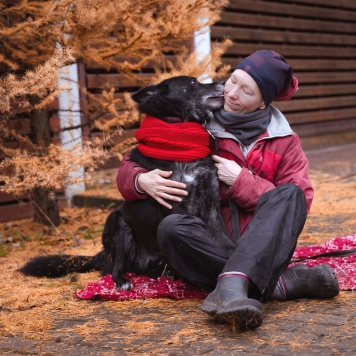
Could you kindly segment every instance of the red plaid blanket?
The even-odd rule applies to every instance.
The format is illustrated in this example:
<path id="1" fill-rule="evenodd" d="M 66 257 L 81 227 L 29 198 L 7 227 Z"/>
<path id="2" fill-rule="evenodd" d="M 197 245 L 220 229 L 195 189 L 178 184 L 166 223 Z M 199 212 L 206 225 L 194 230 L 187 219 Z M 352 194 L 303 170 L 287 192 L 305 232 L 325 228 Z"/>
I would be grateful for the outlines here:
<path id="1" fill-rule="evenodd" d="M 170 298 L 178 300 L 190 298 L 203 299 L 207 296 L 207 292 L 203 289 L 198 288 L 185 283 L 181 280 L 171 280 L 164 277 L 160 277 L 156 280 L 145 276 L 138 276 L 132 273 L 129 273 L 125 276 L 130 279 L 133 285 L 133 289 L 129 291 L 117 290 L 111 275 L 107 275 L 95 282 L 89 283 L 81 290 L 76 293 L 76 296 L 81 299 L 88 299 L 97 298 L 105 300 L 121 300 L 152 298 Z M 356 254 L 342 257 L 323 257 L 315 259 L 309 259 L 299 262 L 311 267 L 325 262 L 335 269 L 338 278 L 340 289 L 345 290 L 356 290 Z M 293 256 L 292 261 L 317 255 L 324 253 L 345 250 L 356 249 L 356 234 L 353 234 L 333 239 L 323 244 L 297 248 Z"/>

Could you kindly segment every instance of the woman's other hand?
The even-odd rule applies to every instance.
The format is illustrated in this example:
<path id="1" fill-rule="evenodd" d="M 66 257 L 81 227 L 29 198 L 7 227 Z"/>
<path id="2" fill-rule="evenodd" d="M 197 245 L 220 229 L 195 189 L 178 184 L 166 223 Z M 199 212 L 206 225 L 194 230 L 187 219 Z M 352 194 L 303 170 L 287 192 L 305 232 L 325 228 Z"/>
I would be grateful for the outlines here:
<path id="1" fill-rule="evenodd" d="M 231 160 L 226 159 L 216 155 L 212 155 L 213 160 L 215 161 L 215 165 L 217 169 L 217 172 L 219 180 L 230 186 L 234 183 L 240 173 L 242 169 L 237 163 Z"/>

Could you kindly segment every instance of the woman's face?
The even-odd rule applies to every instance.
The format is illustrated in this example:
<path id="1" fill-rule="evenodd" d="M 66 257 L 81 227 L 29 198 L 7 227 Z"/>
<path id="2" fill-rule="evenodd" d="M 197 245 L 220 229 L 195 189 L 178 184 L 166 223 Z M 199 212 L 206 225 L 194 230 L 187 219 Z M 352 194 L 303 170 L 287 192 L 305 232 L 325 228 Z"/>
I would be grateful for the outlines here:
<path id="1" fill-rule="evenodd" d="M 256 83 L 252 77 L 247 73 L 241 69 L 237 69 L 232 73 L 230 78 L 227 81 L 225 85 L 224 96 L 225 101 L 224 106 L 225 111 L 234 112 L 238 114 L 245 114 L 253 112 L 259 109 L 264 109 L 266 106 L 264 102 L 260 91 Z"/>

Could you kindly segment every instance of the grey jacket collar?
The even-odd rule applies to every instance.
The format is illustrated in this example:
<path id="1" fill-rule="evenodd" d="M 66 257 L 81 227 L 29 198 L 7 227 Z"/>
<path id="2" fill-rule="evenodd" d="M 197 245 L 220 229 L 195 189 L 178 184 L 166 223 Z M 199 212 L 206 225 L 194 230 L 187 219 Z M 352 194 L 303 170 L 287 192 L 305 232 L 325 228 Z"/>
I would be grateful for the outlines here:
<path id="1" fill-rule="evenodd" d="M 239 140 L 232 134 L 228 132 L 216 121 L 212 112 L 209 115 L 209 120 L 205 126 L 208 131 L 215 137 L 222 138 L 229 138 L 234 140 L 239 143 L 242 151 L 245 156 L 256 143 L 256 142 L 277 137 L 283 137 L 288 136 L 294 134 L 287 120 L 283 114 L 275 107 L 271 105 L 271 119 L 267 129 L 268 136 L 259 139 L 247 147 L 243 146 Z"/>

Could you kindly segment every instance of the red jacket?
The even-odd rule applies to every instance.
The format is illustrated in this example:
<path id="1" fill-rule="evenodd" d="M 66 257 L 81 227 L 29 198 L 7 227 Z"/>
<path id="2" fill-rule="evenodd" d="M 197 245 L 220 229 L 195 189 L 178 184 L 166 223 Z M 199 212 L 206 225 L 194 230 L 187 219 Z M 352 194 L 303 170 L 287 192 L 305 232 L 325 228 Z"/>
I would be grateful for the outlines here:
<path id="1" fill-rule="evenodd" d="M 312 202 L 314 193 L 308 175 L 308 161 L 301 147 L 299 138 L 290 128 L 283 115 L 276 109 L 272 107 L 274 115 L 268 128 L 258 139 L 255 143 L 248 148 L 243 147 L 234 137 L 215 122 L 210 125 L 209 129 L 216 137 L 216 141 L 219 148 L 219 156 L 233 160 L 241 166 L 242 170 L 233 185 L 227 191 L 224 184 L 221 185 L 220 193 L 222 200 L 222 215 L 231 235 L 232 227 L 231 216 L 228 202 L 228 198 L 234 199 L 239 208 L 240 230 L 241 234 L 251 220 L 260 196 L 275 187 L 287 183 L 293 183 L 300 187 L 305 193 L 308 212 Z M 138 193 L 134 186 L 135 177 L 141 172 L 146 172 L 145 169 L 130 161 L 127 155 L 119 168 L 117 176 L 117 186 L 125 200 L 145 199 L 149 195 Z M 214 142 L 212 142 L 212 153 L 215 153 Z"/>

